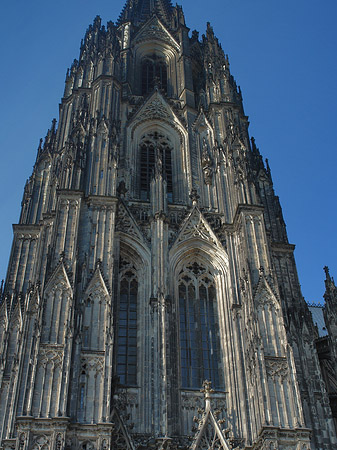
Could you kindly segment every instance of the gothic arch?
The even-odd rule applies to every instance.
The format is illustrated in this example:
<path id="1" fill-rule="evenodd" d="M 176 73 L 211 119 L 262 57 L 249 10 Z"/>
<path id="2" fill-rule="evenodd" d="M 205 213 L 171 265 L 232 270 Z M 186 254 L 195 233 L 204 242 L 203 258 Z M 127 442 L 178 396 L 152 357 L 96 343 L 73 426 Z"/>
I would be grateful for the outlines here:
<path id="1" fill-rule="evenodd" d="M 45 343 L 64 344 L 66 332 L 66 328 L 68 323 L 72 296 L 72 289 L 65 269 L 63 264 L 61 262 L 46 285 L 44 293 L 42 327 L 41 342 Z"/>
<path id="2" fill-rule="evenodd" d="M 146 346 L 146 335 L 140 331 L 148 328 L 149 304 L 151 282 L 150 281 L 150 251 L 138 242 L 126 235 L 121 235 L 119 245 L 119 262 L 118 273 L 116 279 L 117 290 L 116 319 L 116 370 L 122 385 L 129 386 L 141 385 L 137 368 L 144 364 L 144 350 Z"/>
<path id="3" fill-rule="evenodd" d="M 134 69 L 134 73 L 141 73 L 141 69 L 145 58 L 154 56 L 164 62 L 167 68 L 168 93 L 171 97 L 178 92 L 178 75 L 176 71 L 180 48 L 179 44 L 174 39 L 157 17 L 153 17 L 143 26 L 135 37 L 133 41 Z M 140 80 L 135 79 L 134 82 L 137 92 L 141 92 Z"/>
<path id="4" fill-rule="evenodd" d="M 179 400 L 182 409 L 181 426 L 185 433 L 190 432 L 198 406 L 200 386 L 206 377 L 212 381 L 218 391 L 220 398 L 225 399 L 223 390 L 233 385 L 232 381 L 233 371 L 228 368 L 233 367 L 232 362 L 231 336 L 233 336 L 232 311 L 231 312 L 232 296 L 228 257 L 224 249 L 213 242 L 199 237 L 192 237 L 174 244 L 170 251 L 169 258 L 169 270 L 170 292 L 173 299 L 173 310 L 176 315 L 175 322 L 178 323 L 176 333 L 178 344 L 176 350 L 178 354 L 179 368 L 177 374 L 181 388 Z M 180 303 L 184 295 L 180 296 L 180 279 L 185 276 L 189 277 L 189 273 L 184 273 L 186 266 L 191 266 L 195 264 L 202 267 L 200 273 L 201 278 L 207 277 L 210 281 L 203 283 L 204 280 L 198 280 L 199 287 L 195 288 L 195 303 L 188 298 L 186 307 L 181 308 Z M 187 381 L 183 370 L 184 358 L 185 356 L 188 364 L 192 363 L 192 358 L 197 359 L 199 365 L 203 363 L 203 369 L 199 371 L 198 387 L 182 385 Z M 196 343 L 197 352 L 192 354 L 193 345 L 188 323 L 190 313 L 186 313 L 187 306 L 191 307 L 197 320 Z M 206 294 L 199 289 L 201 285 L 208 285 L 214 291 Z M 212 333 L 205 333 L 203 323 L 208 324 Z M 187 376 L 191 379 L 192 375 L 192 368 Z M 185 323 L 185 328 L 181 324 L 183 319 Z M 187 337 L 184 342 L 184 331 Z M 212 353 L 218 356 L 213 358 Z M 196 271 L 201 269 L 194 267 Z M 193 266 L 190 270 L 194 270 Z"/>
<path id="5" fill-rule="evenodd" d="M 170 110 L 166 110 L 167 106 L 159 95 L 155 95 L 150 100 L 148 104 L 144 106 L 144 111 L 151 115 L 143 120 L 143 115 L 139 116 L 140 121 L 135 117 L 136 120 L 131 124 L 127 131 L 128 152 L 127 157 L 133 172 L 131 175 L 131 190 L 134 195 L 140 196 L 140 176 L 141 154 L 141 146 L 146 136 L 153 135 L 155 132 L 167 139 L 170 143 L 171 151 L 172 178 L 173 190 L 173 197 L 174 201 L 187 201 L 186 194 L 190 190 L 191 182 L 190 158 L 188 151 L 188 141 L 186 132 L 183 128 L 173 116 L 170 117 Z M 153 117 L 158 109 L 159 113 L 157 117 Z M 184 178 L 178 176 L 182 173 L 186 174 Z"/>
<path id="6" fill-rule="evenodd" d="M 191 337 L 183 337 L 186 333 L 183 327 L 188 327 L 187 321 L 192 320 L 197 321 L 197 328 L 199 335 L 196 340 L 203 340 L 205 347 L 205 357 L 201 355 L 195 355 L 199 360 L 203 360 L 204 368 L 198 371 L 205 378 L 214 378 L 213 382 L 220 388 L 224 387 L 225 374 L 223 370 L 223 360 L 212 361 L 207 352 L 224 354 L 224 336 L 225 322 L 228 317 L 229 302 L 230 297 L 228 263 L 228 258 L 224 250 L 220 250 L 207 241 L 197 238 L 178 243 L 170 251 L 170 278 L 172 295 L 175 300 L 175 308 L 180 317 L 179 336 L 181 359 L 181 376 L 182 384 L 191 384 L 191 381 L 184 380 L 183 358 L 185 353 L 191 353 L 191 348 L 192 342 L 188 343 Z M 215 331 L 210 339 L 203 330 L 203 321 L 207 322 Z M 194 311 L 195 318 L 191 317 L 188 308 Z M 219 346 L 217 353 L 212 351 Z M 185 338 L 186 348 L 183 348 Z M 205 380 L 199 379 L 199 384 Z M 192 337 L 192 330 L 188 331 Z M 186 376 L 191 377 L 192 373 Z M 185 320 L 185 325 L 181 322 Z"/>
<path id="7" fill-rule="evenodd" d="M 256 306 L 259 328 L 263 342 L 265 353 L 266 355 L 280 357 L 284 357 L 286 352 L 285 348 L 286 338 L 284 331 L 283 332 L 284 326 L 281 308 L 276 296 L 263 273 L 260 276 L 257 287 L 255 291 L 254 300 Z"/>
<path id="8" fill-rule="evenodd" d="M 83 349 L 94 351 L 105 351 L 106 333 L 109 327 L 110 294 L 103 278 L 99 267 L 97 267 L 93 277 L 90 282 L 84 294 L 83 315 L 83 339 L 82 341 Z"/>

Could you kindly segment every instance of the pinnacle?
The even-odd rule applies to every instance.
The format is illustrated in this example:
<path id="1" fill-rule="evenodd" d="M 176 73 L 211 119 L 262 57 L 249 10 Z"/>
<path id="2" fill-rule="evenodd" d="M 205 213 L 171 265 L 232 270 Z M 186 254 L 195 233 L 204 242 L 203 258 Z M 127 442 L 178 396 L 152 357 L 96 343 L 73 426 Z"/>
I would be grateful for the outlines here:
<path id="1" fill-rule="evenodd" d="M 172 4 L 170 0 L 127 0 L 125 5 L 123 9 L 117 22 L 120 26 L 123 22 L 132 20 L 135 24 L 139 24 L 143 23 L 156 12 L 164 21 L 168 19 L 171 13 L 173 8 Z"/>

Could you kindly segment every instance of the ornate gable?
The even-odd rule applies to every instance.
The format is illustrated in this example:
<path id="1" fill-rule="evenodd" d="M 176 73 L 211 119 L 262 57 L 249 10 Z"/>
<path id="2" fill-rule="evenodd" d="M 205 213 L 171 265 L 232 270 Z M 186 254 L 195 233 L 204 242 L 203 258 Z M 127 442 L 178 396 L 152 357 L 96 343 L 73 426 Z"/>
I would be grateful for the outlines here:
<path id="1" fill-rule="evenodd" d="M 85 290 L 85 294 L 88 296 L 92 293 L 97 293 L 97 292 L 103 296 L 104 297 L 110 298 L 110 290 L 104 278 L 104 276 L 101 269 L 101 265 L 99 261 L 96 265 L 96 269 Z"/>
<path id="2" fill-rule="evenodd" d="M 41 299 L 40 295 L 39 286 L 35 286 L 31 291 L 29 294 L 29 296 L 27 306 L 27 310 L 31 313 L 33 314 L 37 312 L 41 305 Z"/>
<path id="3" fill-rule="evenodd" d="M 175 245 L 179 243 L 190 239 L 197 238 L 207 241 L 213 245 L 223 249 L 222 244 L 213 231 L 211 227 L 197 206 L 194 206 L 190 214 L 188 215 L 179 231 L 176 239 L 174 243 Z"/>
<path id="4" fill-rule="evenodd" d="M 112 421 L 114 424 L 114 430 L 112 434 L 112 450 L 134 450 L 135 447 L 129 433 L 127 428 L 125 425 L 121 416 L 115 407 L 112 413 Z"/>
<path id="5" fill-rule="evenodd" d="M 136 126 L 140 123 L 149 120 L 159 120 L 168 121 L 171 125 L 174 124 L 180 128 L 185 127 L 182 121 L 175 113 L 170 105 L 165 99 L 158 89 L 155 89 L 155 91 L 135 113 L 131 118 L 132 128 L 132 132 L 131 136 L 133 139 L 133 133 Z"/>
<path id="6" fill-rule="evenodd" d="M 97 131 L 101 134 L 103 134 L 107 135 L 109 131 L 109 126 L 105 117 L 103 116 L 99 123 L 97 127 Z"/>
<path id="7" fill-rule="evenodd" d="M 260 276 L 255 290 L 254 297 L 255 302 L 258 306 L 262 306 L 266 304 L 271 304 L 277 309 L 279 309 L 279 303 L 276 294 L 272 288 L 264 273 L 263 269 L 260 269 Z"/>
<path id="8" fill-rule="evenodd" d="M 143 25 L 132 41 L 136 44 L 141 42 L 150 41 L 161 41 L 175 48 L 175 50 L 179 52 L 180 46 L 170 33 L 165 27 L 156 15 L 154 15 Z"/>
<path id="9" fill-rule="evenodd" d="M 230 430 L 223 430 L 222 425 L 225 421 L 224 419 L 218 420 L 216 416 L 219 411 L 215 412 L 212 411 L 211 402 L 211 393 L 214 392 L 211 388 L 211 382 L 205 381 L 203 384 L 204 389 L 202 391 L 205 395 L 205 409 L 200 411 L 202 415 L 201 419 L 197 418 L 193 419 L 199 424 L 192 444 L 189 450 L 229 450 L 233 448 L 233 445 L 229 445 L 225 436 Z"/>
<path id="10" fill-rule="evenodd" d="M 51 290 L 56 286 L 61 286 L 65 290 L 69 290 L 72 294 L 72 287 L 63 261 L 60 261 L 56 268 L 50 277 L 45 286 L 45 292 L 49 292 Z"/>
<path id="11" fill-rule="evenodd" d="M 8 316 L 8 312 L 5 301 L 3 301 L 0 305 L 0 327 L 3 326 L 5 330 L 6 329 L 8 324 L 9 319 Z"/>
<path id="12" fill-rule="evenodd" d="M 118 207 L 116 227 L 116 231 L 124 233 L 131 237 L 135 238 L 135 239 L 144 243 L 147 243 L 145 238 L 136 222 L 128 208 L 124 202 L 120 200 Z"/>
<path id="13" fill-rule="evenodd" d="M 16 298 L 16 299 L 15 303 L 12 304 L 12 308 L 10 318 L 10 326 L 13 327 L 14 327 L 16 323 L 21 329 L 23 322 L 23 317 L 22 313 L 21 304 L 20 298 Z"/>

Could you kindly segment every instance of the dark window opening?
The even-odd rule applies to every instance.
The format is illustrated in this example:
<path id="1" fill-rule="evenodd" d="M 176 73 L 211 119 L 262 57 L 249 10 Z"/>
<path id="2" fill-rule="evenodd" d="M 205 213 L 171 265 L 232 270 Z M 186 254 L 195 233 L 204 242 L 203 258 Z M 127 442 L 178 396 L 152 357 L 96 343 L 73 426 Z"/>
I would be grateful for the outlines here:
<path id="1" fill-rule="evenodd" d="M 198 268 L 202 269 L 197 273 L 193 270 L 196 263 L 192 266 L 187 268 L 180 274 L 179 285 L 180 340 L 181 362 L 181 379 L 182 387 L 200 389 L 204 380 L 211 380 L 214 387 L 220 387 L 219 362 L 219 352 L 220 348 L 217 330 L 218 330 L 216 301 L 216 292 L 212 281 L 206 273 L 206 270 L 197 264 Z"/>
<path id="2" fill-rule="evenodd" d="M 123 385 L 133 386 L 137 385 L 137 305 L 138 283 L 132 270 L 125 272 L 120 282 L 120 298 L 119 307 L 118 330 L 117 374 L 119 378 L 119 382 Z"/>
<path id="3" fill-rule="evenodd" d="M 154 89 L 155 85 L 167 92 L 167 68 L 166 64 L 163 60 L 158 58 L 155 55 L 151 58 L 147 58 L 143 61 L 142 66 L 142 95 L 145 95 L 149 93 Z"/>
<path id="4" fill-rule="evenodd" d="M 163 176 L 167 184 L 167 199 L 169 203 L 173 203 L 173 187 L 172 164 L 171 148 L 167 139 L 155 132 L 154 135 L 148 135 L 143 141 L 140 147 L 140 196 L 141 200 L 148 201 L 150 198 L 150 187 L 155 168 L 156 160 L 160 157 L 162 161 Z"/>

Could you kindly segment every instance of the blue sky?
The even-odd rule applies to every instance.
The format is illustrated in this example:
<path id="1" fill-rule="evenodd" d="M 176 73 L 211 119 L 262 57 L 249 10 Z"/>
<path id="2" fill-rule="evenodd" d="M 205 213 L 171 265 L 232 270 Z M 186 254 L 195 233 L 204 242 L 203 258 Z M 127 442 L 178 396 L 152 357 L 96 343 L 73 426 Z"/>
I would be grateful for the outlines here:
<path id="1" fill-rule="evenodd" d="M 290 242 L 296 244 L 295 254 L 303 294 L 307 301 L 321 301 L 324 290 L 323 266 L 328 265 L 337 279 L 336 187 L 337 169 L 336 145 L 337 139 L 336 115 L 337 95 L 336 28 L 337 0 L 254 0 L 218 1 L 186 0 L 181 2 L 185 13 L 187 26 L 204 34 L 208 20 L 229 57 L 232 72 L 243 93 L 245 112 L 250 118 L 250 135 L 254 136 L 263 156 L 269 159 L 276 192 L 282 205 Z M 12 239 L 11 223 L 17 223 L 24 184 L 31 173 L 40 136 L 44 137 L 53 117 L 58 118 L 58 105 L 63 93 L 65 74 L 73 59 L 78 57 L 80 42 L 87 28 L 96 15 L 101 15 L 103 24 L 109 20 L 116 21 L 125 1 L 60 0 L 56 2 L 13 0 L 2 6 L 2 22 L 0 32 L 0 49 L 2 68 L 0 72 L 1 92 L 0 115 L 0 161 L 1 165 L 0 190 L 1 203 L 0 240 L 0 278 L 5 278 Z"/>

